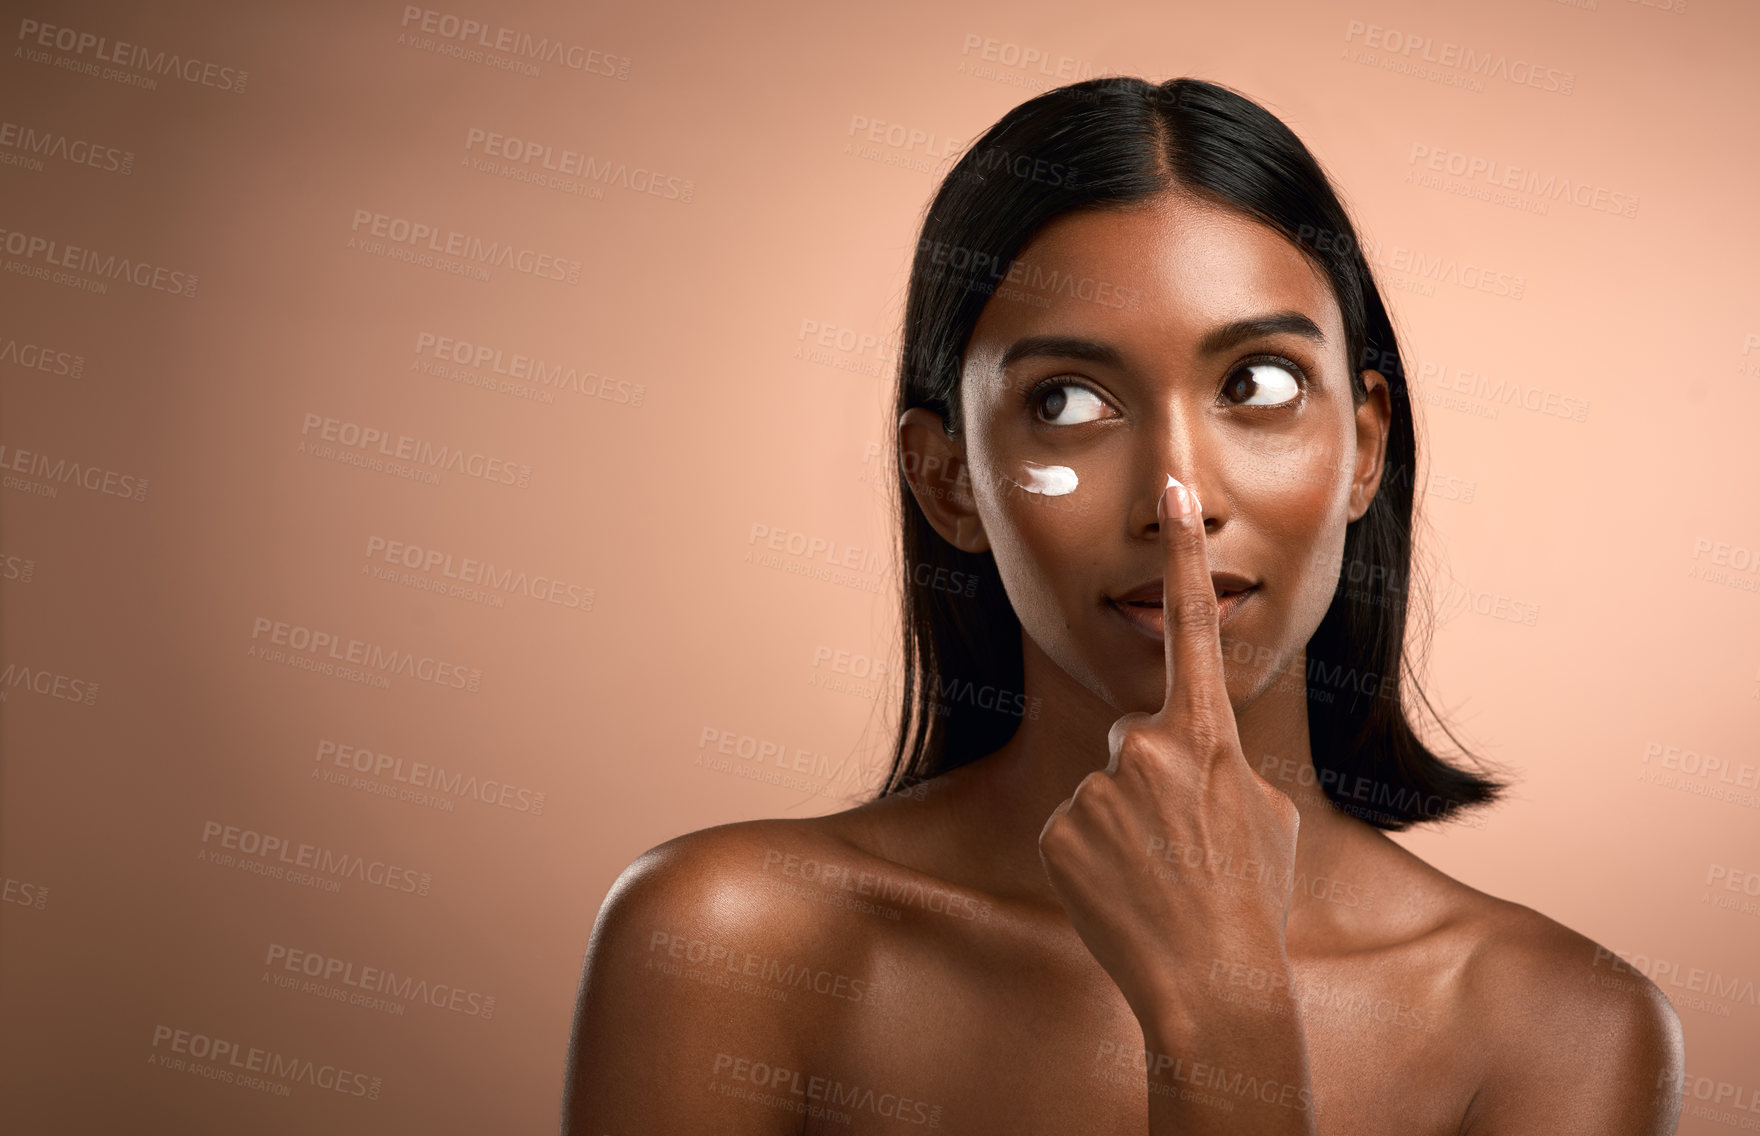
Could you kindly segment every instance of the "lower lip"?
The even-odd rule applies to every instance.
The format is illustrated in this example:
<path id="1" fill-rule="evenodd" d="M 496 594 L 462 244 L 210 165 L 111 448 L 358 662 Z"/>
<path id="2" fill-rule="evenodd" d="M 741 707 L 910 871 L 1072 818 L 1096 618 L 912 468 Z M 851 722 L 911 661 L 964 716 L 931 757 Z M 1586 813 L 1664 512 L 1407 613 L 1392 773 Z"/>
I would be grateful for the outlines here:
<path id="1" fill-rule="evenodd" d="M 1162 606 L 1135 606 L 1115 601 L 1109 601 L 1109 605 L 1132 625 L 1149 638 L 1159 643 L 1164 642 L 1164 611 Z M 1257 593 L 1257 585 L 1244 591 L 1233 593 L 1218 600 L 1219 626 L 1226 626 L 1246 602 Z"/>

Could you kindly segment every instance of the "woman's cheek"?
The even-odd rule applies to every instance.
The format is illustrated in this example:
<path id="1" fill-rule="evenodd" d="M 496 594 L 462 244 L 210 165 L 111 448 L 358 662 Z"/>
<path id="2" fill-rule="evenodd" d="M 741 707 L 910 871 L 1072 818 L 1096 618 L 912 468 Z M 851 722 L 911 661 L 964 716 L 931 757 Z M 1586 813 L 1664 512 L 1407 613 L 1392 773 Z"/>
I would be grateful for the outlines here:
<path id="1" fill-rule="evenodd" d="M 1309 524 L 1319 527 L 1348 492 L 1353 473 L 1350 457 L 1329 428 L 1320 434 L 1310 430 L 1295 436 L 1250 438 L 1227 450 L 1225 475 L 1241 500 L 1254 502 L 1253 513 L 1263 509 L 1280 518 L 1280 523 Z"/>
<path id="2" fill-rule="evenodd" d="M 1229 449 L 1230 475 L 1246 484 L 1259 486 L 1276 495 L 1304 498 L 1316 495 L 1323 497 L 1341 483 L 1348 482 L 1351 471 L 1345 464 L 1346 456 L 1329 429 L 1326 437 L 1316 437 L 1312 431 L 1292 437 L 1250 437 Z"/>
<path id="3" fill-rule="evenodd" d="M 1257 503 L 1246 508 L 1262 519 L 1260 523 L 1282 553 L 1276 570 L 1284 579 L 1284 591 L 1296 600 L 1291 615 L 1298 624 L 1317 623 L 1330 605 L 1337 582 L 1337 569 L 1344 541 L 1344 510 L 1349 494 L 1351 470 L 1339 468 L 1339 458 L 1333 451 L 1314 452 L 1266 471 L 1249 500 Z"/>
<path id="4" fill-rule="evenodd" d="M 992 519 L 985 524 L 1004 584 L 1018 613 L 1058 611 L 1057 624 L 1063 623 L 1062 609 L 1074 600 L 1062 593 L 1084 579 L 1083 573 L 1094 548 L 1104 510 L 1097 505 L 1097 490 L 1104 481 L 1080 463 L 1057 462 L 1044 455 L 1047 460 L 1013 459 L 991 468 L 988 486 Z"/>

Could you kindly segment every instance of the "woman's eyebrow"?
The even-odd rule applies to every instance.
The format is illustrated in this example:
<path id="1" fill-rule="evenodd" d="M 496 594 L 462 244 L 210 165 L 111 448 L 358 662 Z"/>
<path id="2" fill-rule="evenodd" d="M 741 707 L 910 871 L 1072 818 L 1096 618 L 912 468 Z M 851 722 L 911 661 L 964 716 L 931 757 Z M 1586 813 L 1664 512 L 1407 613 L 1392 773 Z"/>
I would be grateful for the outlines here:
<path id="1" fill-rule="evenodd" d="M 1016 340 L 1003 354 L 1000 367 L 1005 370 L 1021 359 L 1036 357 L 1070 358 L 1093 362 L 1112 367 L 1122 367 L 1122 356 L 1117 349 L 1108 344 L 1075 336 L 1059 335 L 1035 335 Z"/>
<path id="2" fill-rule="evenodd" d="M 1309 339 L 1322 346 L 1326 343 L 1325 334 L 1311 318 L 1297 311 L 1288 310 L 1233 321 L 1218 326 L 1205 333 L 1198 343 L 1198 355 L 1207 356 L 1221 353 L 1251 339 L 1278 334 L 1293 334 Z M 1110 344 L 1077 336 L 1061 335 L 1035 335 L 1016 340 L 1003 354 L 1000 365 L 1004 370 L 1024 358 L 1043 357 L 1077 359 L 1114 367 L 1123 367 L 1122 353 Z"/>
<path id="3" fill-rule="evenodd" d="M 1206 333 L 1199 342 L 1198 353 L 1205 356 L 1221 353 L 1251 339 L 1279 334 L 1293 334 L 1312 340 L 1316 345 L 1325 346 L 1326 335 L 1312 319 L 1298 311 L 1285 310 L 1278 312 L 1234 321 L 1219 326 Z"/>

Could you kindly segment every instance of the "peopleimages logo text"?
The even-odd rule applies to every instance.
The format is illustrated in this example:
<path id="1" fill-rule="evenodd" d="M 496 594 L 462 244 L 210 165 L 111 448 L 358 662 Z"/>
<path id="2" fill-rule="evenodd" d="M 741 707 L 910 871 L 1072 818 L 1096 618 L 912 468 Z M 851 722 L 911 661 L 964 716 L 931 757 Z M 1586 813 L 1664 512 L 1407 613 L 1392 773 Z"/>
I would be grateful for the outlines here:
<path id="1" fill-rule="evenodd" d="M 397 217 L 363 208 L 356 208 L 350 230 L 358 236 L 375 238 L 492 267 L 505 267 L 536 278 L 578 284 L 583 266 L 580 261 L 538 251 L 501 240 L 486 240 L 482 237 L 403 217 Z"/>
<path id="2" fill-rule="evenodd" d="M 20 20 L 17 41 L 26 45 L 57 50 L 74 55 L 164 76 L 172 76 L 187 82 L 234 93 L 243 93 L 248 79 L 248 71 L 161 50 L 157 50 L 91 33 L 25 18 Z"/>
<path id="3" fill-rule="evenodd" d="M 1434 38 L 1352 19 L 1347 25 L 1345 41 L 1407 60 L 1412 59 L 1435 66 L 1459 70 L 1480 78 L 1497 79 L 1569 96 L 1573 91 L 1575 74 L 1521 59 L 1512 59 L 1502 52 L 1482 51 L 1451 41 L 1437 42 Z"/>

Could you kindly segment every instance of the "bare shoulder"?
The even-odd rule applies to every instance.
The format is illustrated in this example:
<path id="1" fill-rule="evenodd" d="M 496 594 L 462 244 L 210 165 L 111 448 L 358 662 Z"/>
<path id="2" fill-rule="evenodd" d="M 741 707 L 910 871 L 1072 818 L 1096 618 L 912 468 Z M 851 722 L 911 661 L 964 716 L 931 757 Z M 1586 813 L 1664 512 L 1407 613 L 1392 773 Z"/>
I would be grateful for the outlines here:
<path id="1" fill-rule="evenodd" d="M 684 898 L 709 888 L 752 886 L 762 878 L 765 855 L 785 848 L 824 847 L 832 838 L 817 817 L 805 820 L 765 819 L 722 824 L 680 835 L 650 849 L 630 863 L 606 895 L 606 906 L 619 907 L 661 896 Z"/>
<path id="2" fill-rule="evenodd" d="M 589 972 L 603 955 L 603 965 L 646 972 L 672 968 L 672 964 L 743 973 L 749 959 L 809 958 L 824 965 L 851 963 L 860 943 L 836 904 L 823 901 L 827 890 L 799 886 L 851 871 L 850 865 L 869 857 L 839 837 L 825 817 L 735 822 L 687 833 L 649 849 L 630 864 L 608 890 L 586 951 Z"/>
<path id="3" fill-rule="evenodd" d="M 838 907 L 816 900 L 811 890 L 784 887 L 782 866 L 812 860 L 845 863 L 856 853 L 814 819 L 738 822 L 692 832 L 650 848 L 629 865 L 610 888 L 591 931 L 577 999 L 564 1091 L 564 1132 L 704 1131 L 758 1133 L 799 1131 L 801 1116 L 753 1102 L 762 1095 L 751 1080 L 755 1068 L 768 1078 L 805 1068 L 806 1051 L 833 1017 L 872 998 L 859 937 Z"/>
<path id="4" fill-rule="evenodd" d="M 1684 1059 L 1681 1027 L 1671 1003 L 1647 977 L 1626 965 L 1609 949 L 1535 910 L 1456 884 L 1453 927 L 1462 945 L 1455 1001 L 1478 1073 L 1478 1086 L 1463 1131 L 1477 1133 L 1532 1131 L 1634 1134 L 1673 1133 L 1679 1110 L 1678 1090 Z"/>
<path id="5" fill-rule="evenodd" d="M 634 927 L 710 933 L 754 947 L 787 943 L 797 948 L 827 946 L 844 938 L 837 920 L 798 901 L 804 898 L 778 883 L 800 875 L 801 864 L 844 865 L 865 855 L 840 837 L 827 818 L 753 820 L 720 825 L 681 835 L 646 851 L 626 868 L 608 892 L 594 930 L 591 948 Z M 650 933 L 647 945 L 666 945 Z"/>

